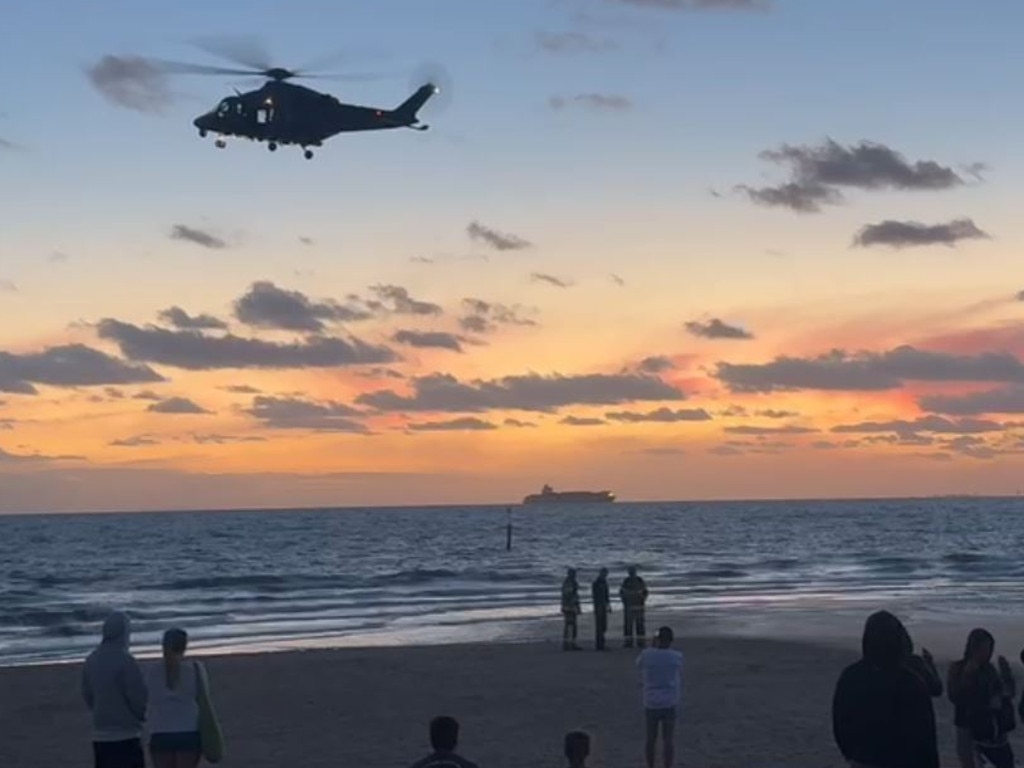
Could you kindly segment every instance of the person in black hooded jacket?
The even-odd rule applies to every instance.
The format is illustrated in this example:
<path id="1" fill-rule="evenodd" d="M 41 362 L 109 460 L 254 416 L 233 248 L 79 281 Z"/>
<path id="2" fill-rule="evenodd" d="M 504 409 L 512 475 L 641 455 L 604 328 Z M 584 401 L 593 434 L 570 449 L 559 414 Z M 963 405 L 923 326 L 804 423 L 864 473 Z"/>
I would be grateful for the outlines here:
<path id="1" fill-rule="evenodd" d="M 906 631 L 899 619 L 887 611 L 878 611 L 867 618 L 862 639 L 862 659 L 846 668 L 837 682 L 832 705 L 833 731 L 838 748 L 850 765 L 866 768 L 938 768 L 939 764 L 935 719 L 931 696 L 923 680 L 907 664 Z"/>

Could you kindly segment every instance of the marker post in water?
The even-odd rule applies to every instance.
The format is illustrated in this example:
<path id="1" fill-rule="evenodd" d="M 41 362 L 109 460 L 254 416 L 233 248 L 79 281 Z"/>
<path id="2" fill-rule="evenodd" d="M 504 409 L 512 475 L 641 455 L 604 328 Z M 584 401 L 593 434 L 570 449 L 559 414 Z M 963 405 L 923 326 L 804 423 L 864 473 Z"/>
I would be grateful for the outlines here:
<path id="1" fill-rule="evenodd" d="M 511 552 L 512 546 L 513 529 L 511 508 L 507 508 L 507 513 L 506 540 L 506 550 Z"/>

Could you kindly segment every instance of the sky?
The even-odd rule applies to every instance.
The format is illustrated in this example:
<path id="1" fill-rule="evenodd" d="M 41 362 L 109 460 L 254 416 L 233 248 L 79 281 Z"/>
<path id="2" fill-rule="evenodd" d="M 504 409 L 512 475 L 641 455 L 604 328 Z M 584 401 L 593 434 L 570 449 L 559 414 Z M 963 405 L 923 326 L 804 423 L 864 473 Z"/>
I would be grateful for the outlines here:
<path id="1" fill-rule="evenodd" d="M 9 7 L 0 39 L 0 512 L 513 503 L 540 487 L 608 489 L 624 500 L 1010 494 L 1024 486 L 1024 236 L 1018 210 L 1024 174 L 1020 1 L 991 0 L 982 11 L 959 0 L 515 0 L 376 0 L 370 3 L 252 0 L 245 4 L 38 1 Z M 231 139 L 220 150 L 191 123 L 236 88 L 258 88 L 260 79 L 162 73 L 154 59 L 235 67 L 209 50 L 261 45 L 277 67 L 320 61 L 326 74 L 372 73 L 376 79 L 304 81 L 346 103 L 393 109 L 429 77 L 443 88 L 419 115 L 432 128 L 338 135 L 305 160 L 300 150 Z"/>

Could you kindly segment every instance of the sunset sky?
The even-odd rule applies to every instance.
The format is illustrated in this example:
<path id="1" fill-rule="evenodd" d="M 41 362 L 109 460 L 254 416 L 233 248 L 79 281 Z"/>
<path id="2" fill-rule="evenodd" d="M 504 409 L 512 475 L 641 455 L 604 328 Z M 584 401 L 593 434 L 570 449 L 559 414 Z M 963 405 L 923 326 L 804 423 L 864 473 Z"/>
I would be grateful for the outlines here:
<path id="1" fill-rule="evenodd" d="M 823 0 L 378 0 L 368 3 L 251 0 L 245 4 L 38 1 L 5 8 L 0 56 L 0 511 L 512 503 L 543 485 L 611 490 L 624 500 L 1013 493 L 1024 486 L 1024 231 L 1020 214 L 1024 163 L 1020 1 Z M 199 137 L 191 122 L 242 83 L 230 76 L 165 75 L 147 68 L 145 57 L 232 66 L 195 43 L 199 38 L 259 40 L 281 67 L 331 59 L 325 71 L 382 74 L 368 82 L 306 81 L 351 103 L 393 108 L 427 77 L 440 77 L 444 92 L 421 112 L 430 129 L 335 136 L 307 162 L 298 149 L 231 140 L 224 150 Z"/>

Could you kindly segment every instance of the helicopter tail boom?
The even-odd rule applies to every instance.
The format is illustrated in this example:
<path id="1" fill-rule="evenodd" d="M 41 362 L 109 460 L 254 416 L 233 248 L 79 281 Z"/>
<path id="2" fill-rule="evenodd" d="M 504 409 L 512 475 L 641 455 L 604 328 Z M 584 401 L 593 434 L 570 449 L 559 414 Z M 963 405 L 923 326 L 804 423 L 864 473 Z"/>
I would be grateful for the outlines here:
<path id="1" fill-rule="evenodd" d="M 394 110 L 394 114 L 400 119 L 409 123 L 414 123 L 418 121 L 417 113 L 431 97 L 438 92 L 437 87 L 432 84 L 426 84 L 421 87 L 411 96 Z"/>

